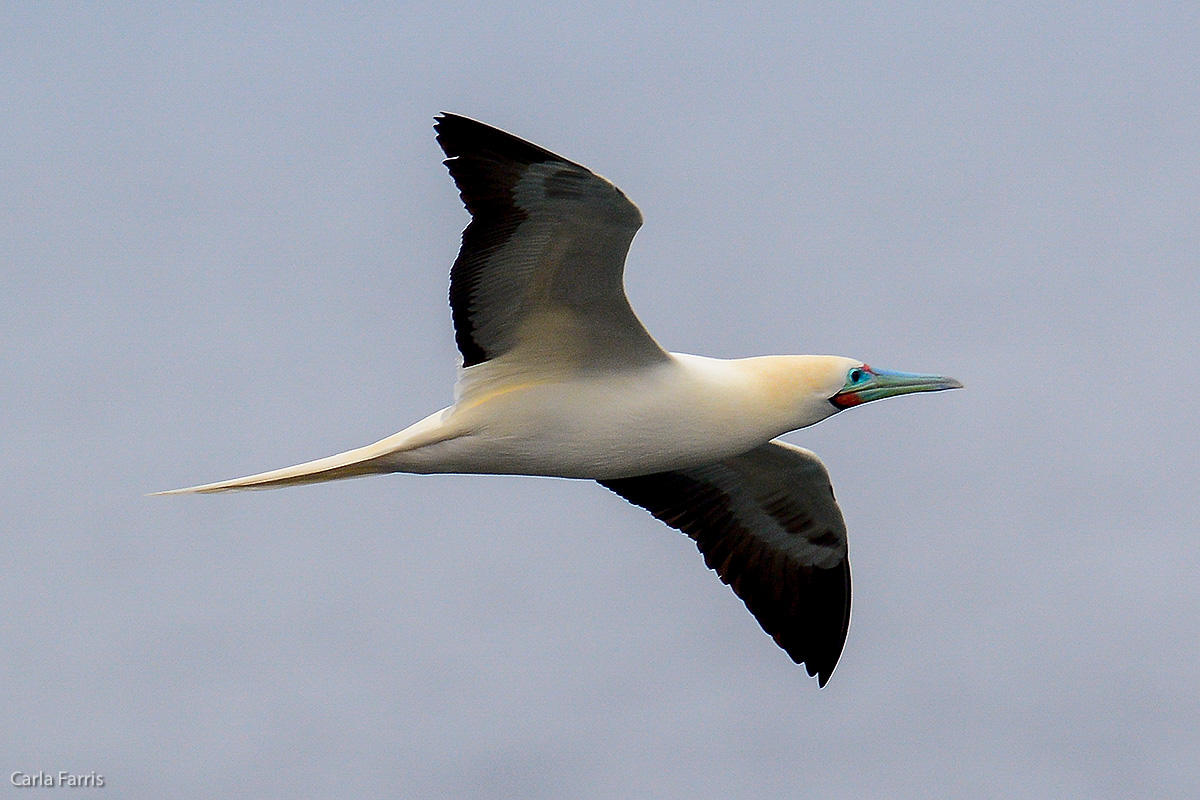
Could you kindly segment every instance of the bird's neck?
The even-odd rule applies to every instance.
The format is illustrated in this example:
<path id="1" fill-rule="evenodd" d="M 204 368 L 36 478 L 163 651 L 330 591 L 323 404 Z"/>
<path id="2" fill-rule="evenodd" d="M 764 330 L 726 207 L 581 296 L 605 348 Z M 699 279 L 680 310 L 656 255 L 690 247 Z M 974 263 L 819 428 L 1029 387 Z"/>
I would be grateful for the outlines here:
<path id="1" fill-rule="evenodd" d="M 733 361 L 739 371 L 743 373 L 748 390 L 755 393 L 763 413 L 778 427 L 781 433 L 812 425 L 833 415 L 837 410 L 828 400 L 830 393 L 828 386 L 830 369 L 828 356 L 788 355 L 784 356 L 763 356 Z"/>

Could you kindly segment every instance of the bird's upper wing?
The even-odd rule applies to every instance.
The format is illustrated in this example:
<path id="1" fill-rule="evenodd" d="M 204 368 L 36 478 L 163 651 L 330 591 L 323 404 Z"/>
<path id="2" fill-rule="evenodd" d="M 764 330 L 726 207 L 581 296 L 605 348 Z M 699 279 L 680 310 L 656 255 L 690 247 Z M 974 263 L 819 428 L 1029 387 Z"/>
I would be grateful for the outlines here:
<path id="1" fill-rule="evenodd" d="M 462 235 L 462 246 L 451 272 L 450 301 L 457 343 L 465 368 L 507 355 L 523 362 L 544 362 L 573 369 L 623 369 L 669 358 L 636 318 L 623 289 L 623 267 L 628 248 L 642 221 L 640 210 L 611 183 L 582 166 L 493 127 L 458 115 L 442 114 L 436 121 L 437 140 L 447 156 L 446 163 L 472 219 Z"/>
<path id="2" fill-rule="evenodd" d="M 850 623 L 851 583 L 845 526 L 824 466 L 812 452 L 774 440 L 744 454 L 707 466 L 599 482 L 608 488 L 694 539 L 706 562 L 741 599 L 763 627 L 797 664 L 803 663 L 824 687 L 840 657 Z"/>

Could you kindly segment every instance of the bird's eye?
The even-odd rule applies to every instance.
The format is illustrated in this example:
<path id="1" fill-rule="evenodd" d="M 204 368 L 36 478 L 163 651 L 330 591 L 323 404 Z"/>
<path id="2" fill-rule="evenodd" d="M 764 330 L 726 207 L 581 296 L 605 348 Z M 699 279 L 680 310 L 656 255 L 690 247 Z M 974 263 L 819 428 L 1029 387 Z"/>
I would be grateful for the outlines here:
<path id="1" fill-rule="evenodd" d="M 851 384 L 860 384 L 868 379 L 868 374 L 863 368 L 854 368 L 849 373 L 848 377 Z"/>

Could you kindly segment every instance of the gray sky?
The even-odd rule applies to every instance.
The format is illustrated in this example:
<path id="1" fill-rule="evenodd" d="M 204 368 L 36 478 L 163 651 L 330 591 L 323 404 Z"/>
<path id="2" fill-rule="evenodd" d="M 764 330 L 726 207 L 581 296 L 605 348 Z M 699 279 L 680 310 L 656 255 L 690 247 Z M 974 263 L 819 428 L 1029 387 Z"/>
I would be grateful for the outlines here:
<path id="1" fill-rule="evenodd" d="M 1200 548 L 1196 523 L 1200 314 L 1200 21 L 1193 7 L 946 3 L 745 10 L 678 4 L 438 3 L 360 10 L 319 6 L 8 3 L 0 14 L 0 509 L 1 795 L 13 770 L 104 774 L 105 796 L 669 798 L 793 797 L 1048 798 L 1196 797 L 1200 792 Z M 872 404 L 788 437 L 826 459 L 851 531 L 855 616 L 839 669 L 823 692 L 776 647 L 682 536 L 593 484 L 543 479 L 391 476 L 265 493 L 146 499 L 144 493 L 277 467 L 375 440 L 448 403 L 455 368 L 446 279 L 466 219 L 430 129 L 441 109 L 484 119 L 592 167 L 621 186 L 647 217 L 629 258 L 627 289 L 645 323 L 668 349 L 723 356 L 830 351 L 886 368 L 953 374 L 968 390 Z"/>

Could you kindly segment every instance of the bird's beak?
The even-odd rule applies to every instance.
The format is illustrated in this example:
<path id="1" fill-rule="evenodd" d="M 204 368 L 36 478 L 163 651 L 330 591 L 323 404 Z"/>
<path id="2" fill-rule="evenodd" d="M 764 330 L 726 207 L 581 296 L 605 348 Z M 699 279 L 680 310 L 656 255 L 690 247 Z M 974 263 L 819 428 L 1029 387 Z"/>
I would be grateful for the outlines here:
<path id="1" fill-rule="evenodd" d="M 911 393 L 940 391 L 959 388 L 963 388 L 963 384 L 952 378 L 942 376 L 877 370 L 871 370 L 871 380 L 856 386 L 844 389 L 832 397 L 830 402 L 838 408 L 843 409 L 884 398 Z"/>

